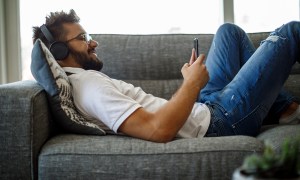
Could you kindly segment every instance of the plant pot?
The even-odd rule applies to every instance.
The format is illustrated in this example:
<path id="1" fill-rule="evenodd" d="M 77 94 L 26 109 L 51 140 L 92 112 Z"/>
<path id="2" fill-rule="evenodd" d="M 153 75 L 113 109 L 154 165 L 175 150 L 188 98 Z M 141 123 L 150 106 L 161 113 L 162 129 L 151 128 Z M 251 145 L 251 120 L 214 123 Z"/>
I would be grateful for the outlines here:
<path id="1" fill-rule="evenodd" d="M 244 171 L 240 168 L 239 168 L 235 170 L 232 177 L 232 180 L 265 180 L 270 179 L 275 180 L 279 179 L 278 180 L 282 179 L 291 180 L 300 180 L 300 177 L 294 178 L 275 178 L 277 177 L 271 178 L 264 178 L 258 177 L 254 175 L 249 175 L 243 172 Z"/>

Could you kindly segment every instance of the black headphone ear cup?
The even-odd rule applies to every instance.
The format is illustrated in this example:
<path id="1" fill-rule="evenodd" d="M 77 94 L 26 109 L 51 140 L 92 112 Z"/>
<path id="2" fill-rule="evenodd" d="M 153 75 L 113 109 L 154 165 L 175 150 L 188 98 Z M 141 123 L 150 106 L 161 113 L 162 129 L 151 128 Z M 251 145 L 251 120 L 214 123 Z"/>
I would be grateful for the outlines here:
<path id="1" fill-rule="evenodd" d="M 67 47 L 66 43 L 57 41 L 57 42 L 52 43 L 50 46 L 50 51 L 56 60 L 63 60 L 68 56 L 69 52 L 68 45 Z"/>

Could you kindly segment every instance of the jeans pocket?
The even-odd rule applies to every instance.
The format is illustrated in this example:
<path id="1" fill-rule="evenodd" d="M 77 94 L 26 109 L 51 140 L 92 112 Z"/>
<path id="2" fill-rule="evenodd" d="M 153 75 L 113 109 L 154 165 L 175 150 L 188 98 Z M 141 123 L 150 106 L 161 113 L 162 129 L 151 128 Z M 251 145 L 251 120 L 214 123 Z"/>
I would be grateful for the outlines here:
<path id="1" fill-rule="evenodd" d="M 209 128 L 205 136 L 208 137 L 225 136 L 234 135 L 234 133 L 229 125 L 225 115 L 226 113 L 225 109 L 220 105 L 215 103 L 209 103 L 209 105 L 208 106 L 211 112 L 211 119 L 210 123 Z"/>

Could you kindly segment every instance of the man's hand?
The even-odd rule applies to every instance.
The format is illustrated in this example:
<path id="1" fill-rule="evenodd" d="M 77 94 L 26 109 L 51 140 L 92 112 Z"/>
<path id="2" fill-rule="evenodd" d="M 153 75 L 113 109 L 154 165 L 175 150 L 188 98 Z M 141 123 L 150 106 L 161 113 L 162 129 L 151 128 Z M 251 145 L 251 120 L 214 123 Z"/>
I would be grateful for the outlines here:
<path id="1" fill-rule="evenodd" d="M 195 87 L 199 89 L 199 90 L 203 88 L 207 83 L 209 79 L 209 74 L 204 63 L 205 57 L 202 53 L 196 60 L 195 50 L 193 48 L 192 53 L 189 63 L 184 64 L 184 65 L 181 70 L 184 80 L 188 84 L 192 86 L 190 87 Z"/>

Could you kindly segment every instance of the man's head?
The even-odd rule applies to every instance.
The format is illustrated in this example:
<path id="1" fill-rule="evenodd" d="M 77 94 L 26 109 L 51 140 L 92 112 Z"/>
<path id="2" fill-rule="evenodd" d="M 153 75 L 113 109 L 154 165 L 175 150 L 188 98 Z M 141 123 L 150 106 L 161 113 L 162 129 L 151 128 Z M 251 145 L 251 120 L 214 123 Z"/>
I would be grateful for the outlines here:
<path id="1" fill-rule="evenodd" d="M 56 59 L 59 64 L 63 67 L 79 67 L 88 70 L 90 69 L 95 70 L 101 70 L 103 65 L 102 61 L 97 57 L 95 49 L 99 44 L 91 38 L 89 34 L 87 34 L 83 28 L 79 23 L 81 19 L 76 15 L 75 11 L 71 9 L 69 13 L 63 12 L 52 12 L 48 17 L 47 15 L 45 24 L 39 27 L 33 27 L 33 44 L 37 39 L 41 39 L 43 42 L 49 49 L 58 43 L 66 46 L 67 52 L 65 56 L 61 59 Z M 51 37 L 52 35 L 53 40 L 49 40 L 49 38 L 47 34 L 43 28 L 50 32 Z"/>

